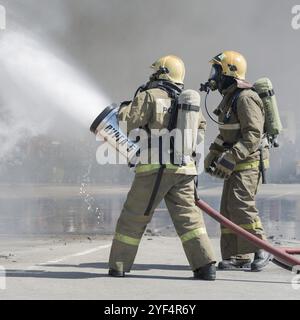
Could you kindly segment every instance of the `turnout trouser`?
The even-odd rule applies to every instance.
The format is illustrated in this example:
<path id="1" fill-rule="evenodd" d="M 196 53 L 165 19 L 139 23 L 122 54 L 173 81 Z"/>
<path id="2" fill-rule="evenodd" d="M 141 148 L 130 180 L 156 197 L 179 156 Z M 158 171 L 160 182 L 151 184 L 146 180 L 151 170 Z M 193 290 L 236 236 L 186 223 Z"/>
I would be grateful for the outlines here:
<path id="1" fill-rule="evenodd" d="M 164 198 L 169 212 L 177 232 L 182 242 L 184 250 L 190 265 L 193 270 L 215 261 L 215 255 L 209 238 L 207 234 L 201 210 L 195 205 L 194 190 L 194 176 L 171 173 L 164 173 L 161 182 L 155 201 L 149 216 L 144 215 L 146 209 L 158 174 L 154 173 L 149 175 L 136 175 L 117 223 L 116 230 L 111 250 L 109 262 L 109 267 L 120 271 L 129 272 L 134 262 L 140 241 L 147 225 L 151 220 L 155 209 Z"/>
<path id="2" fill-rule="evenodd" d="M 255 202 L 255 198 L 260 181 L 260 174 L 259 169 L 251 169 L 233 173 L 224 183 L 220 211 L 224 216 L 239 226 L 255 235 L 261 239 L 266 240 L 263 227 L 259 217 Z M 256 246 L 236 235 L 230 230 L 221 226 L 221 251 L 223 259 L 228 259 L 231 257 L 236 257 L 241 259 L 245 259 L 249 258 L 249 254 L 256 252 L 258 249 Z"/>

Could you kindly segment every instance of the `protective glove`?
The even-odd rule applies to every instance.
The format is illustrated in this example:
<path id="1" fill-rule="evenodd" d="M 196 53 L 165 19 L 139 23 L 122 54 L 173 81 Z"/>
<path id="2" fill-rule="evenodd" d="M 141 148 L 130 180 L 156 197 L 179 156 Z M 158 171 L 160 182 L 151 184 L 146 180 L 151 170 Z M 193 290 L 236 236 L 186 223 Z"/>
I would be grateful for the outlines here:
<path id="1" fill-rule="evenodd" d="M 216 162 L 216 165 L 213 175 L 218 177 L 222 179 L 227 179 L 231 175 L 234 170 L 236 166 L 236 162 L 231 152 L 229 151 L 227 151 L 223 153 Z"/>
<path id="2" fill-rule="evenodd" d="M 207 154 L 207 155 L 204 160 L 204 168 L 206 173 L 213 174 L 212 168 L 214 167 L 214 163 L 217 161 L 220 154 L 219 152 L 212 150 Z"/>

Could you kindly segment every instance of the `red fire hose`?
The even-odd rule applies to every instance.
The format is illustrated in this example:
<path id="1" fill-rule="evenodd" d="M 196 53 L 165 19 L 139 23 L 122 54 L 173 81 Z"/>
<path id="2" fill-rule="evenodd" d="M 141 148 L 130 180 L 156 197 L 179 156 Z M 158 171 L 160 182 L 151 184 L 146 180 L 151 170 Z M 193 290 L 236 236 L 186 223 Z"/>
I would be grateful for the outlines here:
<path id="1" fill-rule="evenodd" d="M 223 216 L 217 211 L 211 207 L 206 203 L 202 200 L 198 199 L 200 200 L 196 200 L 196 205 L 214 219 L 224 226 L 240 236 L 245 239 L 252 243 L 258 247 L 272 254 L 278 263 L 283 267 L 290 269 L 294 266 L 300 266 L 300 260 L 290 255 L 289 253 L 296 254 L 300 253 L 300 249 L 286 248 L 276 248 L 267 242 L 258 238 L 232 222 L 228 219 Z"/>
<path id="2" fill-rule="evenodd" d="M 277 249 L 283 250 L 287 253 L 289 254 L 293 254 L 300 255 L 300 248 L 294 248 L 284 247 L 280 247 Z"/>

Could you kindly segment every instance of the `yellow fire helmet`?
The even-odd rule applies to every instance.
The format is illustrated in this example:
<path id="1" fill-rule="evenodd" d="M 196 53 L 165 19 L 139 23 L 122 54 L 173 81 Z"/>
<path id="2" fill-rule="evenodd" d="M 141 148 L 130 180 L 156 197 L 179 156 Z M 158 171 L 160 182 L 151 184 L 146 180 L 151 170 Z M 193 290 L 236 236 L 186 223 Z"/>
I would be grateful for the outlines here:
<path id="1" fill-rule="evenodd" d="M 178 57 L 174 55 L 168 55 L 160 58 L 151 65 L 151 68 L 154 69 L 158 79 L 168 80 L 173 82 L 175 83 L 182 84 L 184 83 L 185 73 L 185 66 L 183 61 Z"/>
<path id="2" fill-rule="evenodd" d="M 247 62 L 243 55 L 237 52 L 233 51 L 224 51 L 224 52 L 218 55 L 211 60 L 210 63 L 215 64 L 217 64 L 221 66 L 223 75 L 230 76 L 241 80 L 245 80 L 245 78 L 247 70 Z"/>

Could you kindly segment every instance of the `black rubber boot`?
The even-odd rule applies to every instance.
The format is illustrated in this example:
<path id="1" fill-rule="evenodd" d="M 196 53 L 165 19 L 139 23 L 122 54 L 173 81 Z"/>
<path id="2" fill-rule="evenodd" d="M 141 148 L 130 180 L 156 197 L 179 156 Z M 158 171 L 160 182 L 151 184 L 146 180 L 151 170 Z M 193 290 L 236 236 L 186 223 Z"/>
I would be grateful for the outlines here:
<path id="1" fill-rule="evenodd" d="M 109 269 L 108 275 L 112 277 L 125 277 L 125 272 L 117 271 L 113 269 Z"/>
<path id="2" fill-rule="evenodd" d="M 260 249 L 255 253 L 254 260 L 251 265 L 251 271 L 260 271 L 265 267 L 267 266 L 269 262 L 272 258 L 272 255 L 269 253 L 265 251 Z"/>
<path id="3" fill-rule="evenodd" d="M 216 270 L 215 263 L 211 263 L 209 264 L 204 266 L 197 269 L 193 272 L 194 274 L 194 278 L 197 279 L 203 280 L 214 281 L 216 278 Z"/>
<path id="4" fill-rule="evenodd" d="M 221 270 L 235 271 L 238 270 L 238 271 L 245 270 L 250 270 L 251 266 L 251 260 L 241 260 L 233 258 L 229 259 L 223 260 L 218 264 L 218 269 Z"/>

